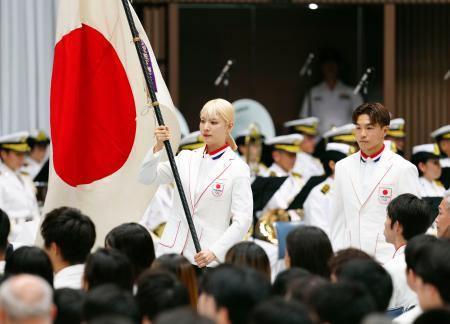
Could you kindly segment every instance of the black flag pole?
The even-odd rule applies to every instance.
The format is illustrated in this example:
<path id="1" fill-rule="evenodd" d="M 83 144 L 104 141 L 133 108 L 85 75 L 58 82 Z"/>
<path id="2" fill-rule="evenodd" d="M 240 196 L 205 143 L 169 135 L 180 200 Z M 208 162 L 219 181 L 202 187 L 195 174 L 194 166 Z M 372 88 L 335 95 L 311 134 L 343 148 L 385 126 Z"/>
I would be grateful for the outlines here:
<path id="1" fill-rule="evenodd" d="M 138 55 L 142 70 L 144 74 L 147 86 L 149 91 L 157 121 L 160 126 L 165 124 L 164 122 L 157 99 L 154 86 L 152 80 L 153 71 L 150 71 L 147 65 L 143 51 L 145 44 L 139 36 L 139 34 L 135 26 L 131 11 L 129 5 L 128 0 L 122 0 L 127 19 Z M 182 203 L 186 218 L 193 241 L 197 253 L 201 251 L 200 245 L 196 231 L 188 205 L 179 174 L 175 161 L 173 152 L 168 139 L 164 143 L 174 177 L 179 194 Z"/>

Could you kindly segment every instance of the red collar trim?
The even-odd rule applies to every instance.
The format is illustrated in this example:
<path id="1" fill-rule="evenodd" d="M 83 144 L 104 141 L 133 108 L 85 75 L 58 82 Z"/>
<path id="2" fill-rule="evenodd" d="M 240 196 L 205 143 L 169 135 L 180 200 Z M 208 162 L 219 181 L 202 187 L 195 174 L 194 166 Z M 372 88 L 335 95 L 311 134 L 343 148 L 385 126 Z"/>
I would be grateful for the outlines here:
<path id="1" fill-rule="evenodd" d="M 219 148 L 213 151 L 209 152 L 208 149 L 207 145 L 206 144 L 205 150 L 210 156 L 214 155 L 220 152 L 230 146 L 229 145 L 227 142 L 226 144 Z"/>
<path id="2" fill-rule="evenodd" d="M 365 159 L 371 158 L 372 159 L 376 159 L 383 151 L 385 147 L 384 143 L 382 147 L 382 148 L 377 152 L 371 155 L 370 156 L 366 154 L 362 151 L 360 151 L 361 153 L 362 158 Z"/>

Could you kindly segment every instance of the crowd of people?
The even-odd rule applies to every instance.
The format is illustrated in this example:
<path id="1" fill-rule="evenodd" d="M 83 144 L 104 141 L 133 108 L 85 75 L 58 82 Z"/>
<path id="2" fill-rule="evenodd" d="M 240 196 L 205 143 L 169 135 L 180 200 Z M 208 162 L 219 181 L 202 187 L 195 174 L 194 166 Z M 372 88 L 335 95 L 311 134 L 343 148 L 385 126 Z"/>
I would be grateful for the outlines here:
<path id="1" fill-rule="evenodd" d="M 235 116 L 233 106 L 223 98 L 206 102 L 200 113 L 199 131 L 185 137 L 175 158 L 185 195 L 184 202 L 173 184 L 174 178 L 169 162 L 160 161 L 165 141 L 172 139 L 170 129 L 162 125 L 155 129 L 155 144 L 144 158 L 136 182 L 161 185 L 140 223 L 125 223 L 114 228 L 102 239 L 104 246 L 93 248 L 96 241 L 96 225 L 78 209 L 63 206 L 41 216 L 29 175 L 40 173 L 46 153 L 40 150 L 38 167 L 29 162 L 25 165 L 26 153 L 37 140 L 30 141 L 30 134 L 19 133 L 0 138 L 0 275 L 0 323 L 343 323 L 446 323 L 450 317 L 450 198 L 448 177 L 450 149 L 450 124 L 431 133 L 436 142 L 413 147 L 411 161 L 405 160 L 402 143 L 405 136 L 403 119 L 392 120 L 388 110 L 380 103 L 363 103 L 351 112 L 351 122 L 325 132 L 317 140 L 319 119 L 313 116 L 285 123 L 288 134 L 265 139 L 262 133 L 247 132 L 235 138 L 231 136 Z M 185 219 L 183 202 L 188 205 L 193 225 Z M 43 246 L 33 245 L 38 230 L 43 239 Z M 42 138 L 41 148 L 48 146 L 48 138 Z"/>

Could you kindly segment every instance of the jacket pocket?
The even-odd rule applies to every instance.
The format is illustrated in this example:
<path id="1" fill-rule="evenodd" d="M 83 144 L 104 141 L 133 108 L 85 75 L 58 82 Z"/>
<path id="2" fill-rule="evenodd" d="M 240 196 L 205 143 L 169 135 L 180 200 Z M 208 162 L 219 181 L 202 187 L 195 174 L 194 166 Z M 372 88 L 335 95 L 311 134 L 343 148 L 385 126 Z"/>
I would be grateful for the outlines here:
<path id="1" fill-rule="evenodd" d="M 160 241 L 159 244 L 165 247 L 171 248 L 174 246 L 180 231 L 181 220 L 179 220 L 169 219 L 169 220 L 164 229 L 164 231 Z"/>

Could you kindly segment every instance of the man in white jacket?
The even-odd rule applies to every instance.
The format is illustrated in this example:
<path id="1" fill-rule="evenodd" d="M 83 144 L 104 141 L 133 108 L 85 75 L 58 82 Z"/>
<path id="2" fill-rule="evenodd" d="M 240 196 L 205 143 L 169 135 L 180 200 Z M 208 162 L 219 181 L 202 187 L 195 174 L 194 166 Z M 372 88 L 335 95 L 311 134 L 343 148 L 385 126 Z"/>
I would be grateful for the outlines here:
<path id="1" fill-rule="evenodd" d="M 401 307 L 407 308 L 412 305 L 416 305 L 418 301 L 416 293 L 411 290 L 407 284 L 405 254 L 405 250 L 408 240 L 420 234 L 424 234 L 430 225 L 432 218 L 432 211 L 426 202 L 411 194 L 402 194 L 394 199 L 388 206 L 384 233 L 387 242 L 393 244 L 395 248 L 395 252 L 391 260 L 385 263 L 384 267 L 391 276 L 394 288 L 392 297 L 389 306 L 390 309 Z"/>
<path id="2" fill-rule="evenodd" d="M 415 166 L 384 146 L 384 138 L 387 132 L 390 121 L 389 111 L 382 105 L 378 103 L 366 103 L 356 108 L 352 115 L 353 122 L 356 126 L 355 133 L 360 151 L 336 163 L 335 180 L 335 188 L 332 201 L 332 221 L 330 230 L 331 238 L 335 251 L 349 247 L 356 247 L 375 257 L 379 261 L 383 263 L 389 260 L 395 252 L 393 246 L 386 242 L 383 233 L 386 208 L 392 199 L 403 193 L 410 193 L 418 195 L 418 173 Z"/>

